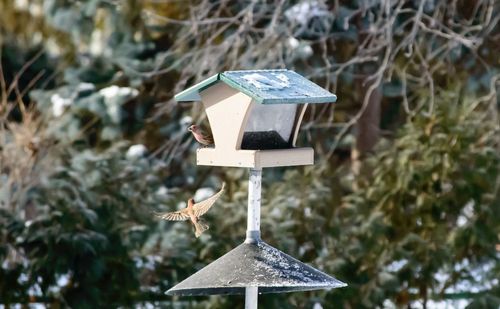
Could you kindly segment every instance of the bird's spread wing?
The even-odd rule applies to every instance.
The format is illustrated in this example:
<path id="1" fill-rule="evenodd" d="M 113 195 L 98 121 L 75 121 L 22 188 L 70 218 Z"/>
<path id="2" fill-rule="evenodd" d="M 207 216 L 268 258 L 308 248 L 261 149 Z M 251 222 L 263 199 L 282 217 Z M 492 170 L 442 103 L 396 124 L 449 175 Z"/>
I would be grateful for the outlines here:
<path id="1" fill-rule="evenodd" d="M 189 216 L 185 210 L 179 210 L 181 211 L 169 212 L 161 213 L 157 213 L 156 216 L 162 219 L 172 221 L 184 221 L 189 219 Z"/>
<path id="2" fill-rule="evenodd" d="M 221 196 L 224 191 L 225 187 L 225 183 L 223 183 L 222 186 L 221 190 L 212 196 L 205 200 L 195 204 L 193 207 L 193 210 L 196 217 L 199 217 L 206 213 L 213 205 L 220 196 Z"/>

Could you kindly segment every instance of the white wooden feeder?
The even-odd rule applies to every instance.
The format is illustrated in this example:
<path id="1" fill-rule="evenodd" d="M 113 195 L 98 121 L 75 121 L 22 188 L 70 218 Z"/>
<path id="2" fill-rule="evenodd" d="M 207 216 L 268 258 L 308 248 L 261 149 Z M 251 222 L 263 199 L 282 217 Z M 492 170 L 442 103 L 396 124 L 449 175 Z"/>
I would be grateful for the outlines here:
<path id="1" fill-rule="evenodd" d="M 167 291 L 171 295 L 245 294 L 245 308 L 257 308 L 257 293 L 275 293 L 344 287 L 346 284 L 293 258 L 260 240 L 261 168 L 284 166 L 310 165 L 314 163 L 314 152 L 312 148 L 306 147 L 299 148 L 295 145 L 301 122 L 308 104 L 329 103 L 336 101 L 336 96 L 291 70 L 252 70 L 250 71 L 230 71 L 218 74 L 179 93 L 174 98 L 179 102 L 201 101 L 207 114 L 214 140 L 214 147 L 198 148 L 197 153 L 197 165 L 245 167 L 250 169 L 247 223 L 247 235 L 244 243 Z"/>
<path id="2" fill-rule="evenodd" d="M 301 122 L 308 104 L 335 102 L 336 96 L 296 73 L 288 70 L 258 70 L 254 71 L 231 71 L 218 74 L 209 78 L 202 82 L 187 89 L 175 96 L 177 102 L 194 101 L 202 101 L 213 134 L 215 148 L 200 148 L 197 152 L 197 165 L 226 166 L 257 168 L 302 165 L 312 165 L 314 160 L 314 151 L 311 147 L 296 148 L 295 145 Z"/>

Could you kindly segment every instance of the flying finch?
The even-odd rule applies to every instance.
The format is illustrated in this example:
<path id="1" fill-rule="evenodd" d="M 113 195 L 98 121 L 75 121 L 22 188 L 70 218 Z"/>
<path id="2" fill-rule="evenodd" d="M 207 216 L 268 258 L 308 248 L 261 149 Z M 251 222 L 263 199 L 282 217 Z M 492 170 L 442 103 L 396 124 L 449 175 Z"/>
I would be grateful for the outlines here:
<path id="1" fill-rule="evenodd" d="M 158 217 L 165 220 L 174 221 L 184 221 L 189 219 L 195 228 L 195 235 L 197 238 L 205 231 L 209 229 L 209 226 L 205 223 L 201 221 L 200 217 L 206 213 L 214 204 L 224 191 L 225 187 L 225 183 L 223 183 L 220 191 L 208 198 L 196 204 L 193 198 L 188 200 L 187 207 L 179 211 L 162 213 L 157 214 Z"/>
<path id="2" fill-rule="evenodd" d="M 201 144 L 205 146 L 213 145 L 214 143 L 213 136 L 209 134 L 204 132 L 198 125 L 191 125 L 188 129 L 193 135 L 196 140 L 197 141 Z"/>

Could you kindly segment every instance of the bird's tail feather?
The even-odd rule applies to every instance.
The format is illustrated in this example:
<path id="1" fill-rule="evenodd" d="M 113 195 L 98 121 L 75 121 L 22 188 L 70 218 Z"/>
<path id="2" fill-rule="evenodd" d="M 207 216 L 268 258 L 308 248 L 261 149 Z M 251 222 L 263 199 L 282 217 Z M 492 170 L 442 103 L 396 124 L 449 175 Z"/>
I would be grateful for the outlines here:
<path id="1" fill-rule="evenodd" d="M 195 236 L 198 238 L 204 232 L 209 229 L 209 228 L 208 224 L 207 224 L 201 220 L 200 220 L 194 224 L 195 228 Z"/>

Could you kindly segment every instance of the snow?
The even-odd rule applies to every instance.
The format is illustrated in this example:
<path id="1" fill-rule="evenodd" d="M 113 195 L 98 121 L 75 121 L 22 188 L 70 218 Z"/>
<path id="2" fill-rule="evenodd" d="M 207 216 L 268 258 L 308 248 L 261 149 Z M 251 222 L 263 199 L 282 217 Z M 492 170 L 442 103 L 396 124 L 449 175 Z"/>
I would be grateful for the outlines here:
<path id="1" fill-rule="evenodd" d="M 328 15 L 330 15 L 324 4 L 320 1 L 310 1 L 306 2 L 301 2 L 293 6 L 285 11 L 285 16 L 290 22 L 294 22 L 304 26 L 308 24 L 309 20 L 314 17 L 318 17 Z"/>
<path id="2" fill-rule="evenodd" d="M 468 202 L 462 210 L 461 214 L 458 216 L 456 224 L 458 225 L 456 226 L 462 227 L 464 226 L 473 218 L 474 214 L 474 206 L 475 204 L 473 200 L 472 200 Z"/>
<path id="3" fill-rule="evenodd" d="M 310 218 L 312 216 L 312 212 L 310 207 L 306 207 L 305 209 L 304 207 L 304 215 L 305 217 Z"/>
<path id="4" fill-rule="evenodd" d="M 270 215 L 277 218 L 281 218 L 282 217 L 282 213 L 281 211 L 278 207 L 274 207 L 270 213 Z"/>
<path id="5" fill-rule="evenodd" d="M 37 282 L 28 289 L 28 294 L 36 296 L 40 296 L 42 295 L 42 291 L 40 285 Z M 39 276 L 38 279 L 39 283 L 41 280 L 41 279 Z"/>
<path id="6" fill-rule="evenodd" d="M 29 4 L 28 0 L 15 0 L 14 3 L 15 8 L 22 10 L 24 10 L 28 9 L 29 5 Z"/>
<path id="7" fill-rule="evenodd" d="M 463 300 L 442 300 L 440 301 L 428 300 L 426 304 L 426 308 L 441 309 L 462 309 L 466 308 L 469 302 L 469 301 L 465 300 L 461 299 Z M 418 301 L 415 301 L 411 303 L 411 308 L 419 309 L 424 308 L 422 302 Z"/>
<path id="8" fill-rule="evenodd" d="M 55 117 L 59 117 L 63 114 L 66 107 L 70 105 L 71 105 L 72 100 L 68 98 L 64 98 L 58 94 L 56 93 L 51 96 L 52 110 L 52 112 Z"/>
<path id="9" fill-rule="evenodd" d="M 313 306 L 313 309 L 323 309 L 322 305 L 320 303 L 316 302 Z"/>
<path id="10" fill-rule="evenodd" d="M 65 273 L 67 274 L 57 275 L 56 276 L 56 285 L 52 286 L 49 287 L 49 291 L 52 293 L 56 294 L 60 293 L 61 289 L 68 285 L 70 281 L 71 275 L 70 273 Z"/>
<path id="11" fill-rule="evenodd" d="M 35 3 L 31 2 L 33 3 L 30 3 L 29 10 L 30 14 L 34 17 L 40 17 L 44 14 L 42 5 Z"/>
<path id="12" fill-rule="evenodd" d="M 299 255 L 302 256 L 309 250 L 313 249 L 314 247 L 314 246 L 311 242 L 307 242 L 305 243 L 299 247 Z"/>
<path id="13" fill-rule="evenodd" d="M 147 302 L 146 303 L 136 304 L 134 308 L 149 309 L 153 309 L 158 307 L 158 305 L 156 304 L 154 304 Z M 151 292 L 158 292 L 153 290 L 152 290 L 150 289 Z"/>
<path id="14" fill-rule="evenodd" d="M 452 191 L 453 187 L 453 185 L 452 184 L 448 182 L 444 182 L 443 184 L 442 182 L 441 188 L 444 193 L 448 193 Z"/>
<path id="15" fill-rule="evenodd" d="M 258 89 L 263 90 L 279 90 L 290 87 L 290 85 L 288 77 L 282 73 L 272 75 L 276 77 L 276 79 L 272 79 L 266 76 L 262 75 L 258 73 L 253 73 L 249 74 L 246 74 L 241 77 L 252 85 Z"/>
<path id="16" fill-rule="evenodd" d="M 384 300 L 383 304 L 383 308 L 390 309 L 395 309 L 396 307 L 395 305 L 391 300 L 387 299 L 385 300 Z"/>
<path id="17" fill-rule="evenodd" d="M 194 198 L 195 202 L 199 202 L 208 198 L 214 194 L 215 192 L 212 188 L 206 187 L 202 187 L 204 188 L 199 188 L 195 193 Z"/>
<path id="18" fill-rule="evenodd" d="M 114 85 L 104 88 L 99 91 L 100 94 L 107 99 L 116 97 L 117 96 L 127 96 L 134 97 L 138 95 L 138 90 L 128 87 L 119 87 L 115 85 Z"/>
<path id="19" fill-rule="evenodd" d="M 138 144 L 130 146 L 126 153 L 126 158 L 129 159 L 136 159 L 141 157 L 145 155 L 147 151 L 147 149 L 144 145 L 140 144 Z"/>
<path id="20" fill-rule="evenodd" d="M 64 112 L 67 106 L 70 106 L 77 97 L 79 92 L 91 91 L 95 90 L 95 86 L 90 83 L 86 83 L 82 82 L 76 86 L 76 92 L 69 97 L 63 97 L 57 93 L 53 94 L 50 99 L 52 106 L 52 112 L 55 117 L 60 117 Z"/>
<path id="21" fill-rule="evenodd" d="M 193 120 L 191 116 L 186 116 L 182 117 L 179 121 L 179 123 L 182 127 L 186 127 L 192 124 L 193 122 Z"/>
<path id="22" fill-rule="evenodd" d="M 26 273 L 21 273 L 17 280 L 19 284 L 23 284 L 27 282 L 28 282 L 29 278 Z"/>
<path id="23" fill-rule="evenodd" d="M 60 46 L 54 38 L 48 38 L 47 40 L 46 38 L 45 45 L 46 49 L 50 55 L 56 57 L 61 55 L 62 54 L 62 50 Z"/>
<path id="24" fill-rule="evenodd" d="M 69 284 L 70 278 L 70 274 L 68 273 L 66 274 L 61 275 L 57 277 L 56 276 L 57 285 L 60 287 L 64 287 Z"/>
<path id="25" fill-rule="evenodd" d="M 386 269 L 390 272 L 399 272 L 408 262 L 408 260 L 407 259 L 404 259 L 400 260 L 394 261 L 388 265 Z"/>
<path id="26" fill-rule="evenodd" d="M 163 197 L 167 197 L 168 195 L 168 188 L 164 186 L 162 186 L 158 188 L 155 193 L 158 196 Z"/>
<path id="27" fill-rule="evenodd" d="M 472 266 L 468 259 L 463 259 L 461 262 L 454 265 L 452 270 L 448 269 L 441 269 L 433 275 L 437 283 L 435 290 L 442 290 L 450 279 L 450 273 L 453 271 L 457 273 L 469 273 L 472 280 L 462 280 L 448 287 L 443 291 L 446 293 L 455 293 L 468 292 L 477 293 L 485 290 L 489 290 L 498 285 L 499 281 L 497 278 L 487 279 L 487 274 L 492 271 L 495 266 L 494 262 L 488 263 L 484 263 L 478 266 Z M 465 308 L 468 304 L 470 300 L 463 299 L 459 300 L 445 300 L 439 301 L 429 300 L 427 303 L 427 308 L 437 308 L 442 309 L 453 308 Z M 393 262 L 386 266 L 386 270 L 393 272 L 398 272 L 409 263 L 407 259 L 393 261 Z M 384 308 L 398 308 L 389 299 L 384 302 Z M 421 301 L 414 301 L 411 308 L 423 308 Z M 470 215 L 473 206 L 469 204 L 464 211 Z M 410 293 L 417 294 L 420 292 L 416 289 L 410 289 Z"/>
<path id="28" fill-rule="evenodd" d="M 277 77 L 277 79 L 279 79 L 282 83 L 283 81 L 283 85 L 287 85 L 285 86 L 288 87 L 290 86 L 290 82 L 288 77 L 284 74 L 283 73 L 279 73 L 277 74 L 273 73 L 273 75 Z"/>
<path id="29" fill-rule="evenodd" d="M 472 280 L 462 280 L 448 287 L 443 291 L 446 293 L 457 293 L 466 292 L 479 293 L 486 290 L 489 290 L 498 285 L 498 278 L 487 279 L 489 273 L 495 266 L 494 262 L 482 264 L 478 266 L 471 266 L 469 259 L 463 259 L 461 262 L 454 265 L 453 270 L 458 273 L 462 273 L 465 272 L 470 274 Z M 465 308 L 468 304 L 470 300 L 463 299 L 454 301 L 449 300 L 441 301 L 430 301 L 426 304 L 428 308 Z M 435 289 L 439 290 L 443 289 L 450 277 L 451 270 L 441 269 L 433 276 L 438 283 Z M 419 302 L 414 302 L 413 304 L 415 308 L 422 308 L 422 304 Z"/>
<path id="30" fill-rule="evenodd" d="M 157 263 L 161 263 L 162 259 L 160 256 L 154 255 L 147 255 L 149 256 L 141 257 L 134 257 L 135 266 L 140 269 L 145 269 L 153 271 L 156 269 L 156 265 Z"/>
<path id="31" fill-rule="evenodd" d="M 313 50 L 311 46 L 309 45 L 304 45 L 300 50 L 300 57 L 301 55 L 302 59 L 306 59 L 313 55 Z"/>
<path id="32" fill-rule="evenodd" d="M 488 274 L 493 270 L 495 266 L 494 262 L 484 263 L 478 266 L 471 266 L 469 259 L 465 259 L 460 263 L 455 264 L 454 270 L 459 273 L 464 272 L 469 272 L 473 280 L 463 280 L 459 282 L 455 285 L 446 289 L 445 292 L 449 293 L 464 292 L 466 291 L 475 293 L 490 289 L 498 284 L 498 279 L 487 280 Z"/>
<path id="33" fill-rule="evenodd" d="M 465 309 L 468 304 L 468 300 L 441 300 L 443 301 L 428 300 L 426 304 L 426 308 L 439 309 Z M 387 299 L 383 303 L 383 308 L 392 309 L 400 308 L 394 304 L 391 300 Z M 420 309 L 424 307 L 421 301 L 413 301 L 410 306 L 411 308 Z M 419 293 L 416 290 L 415 293 Z"/>
<path id="34" fill-rule="evenodd" d="M 275 105 L 293 105 L 285 103 L 325 103 L 335 101 L 335 96 L 326 90 L 300 75 L 292 71 L 286 70 L 254 70 L 250 71 L 232 71 L 224 72 L 223 75 L 230 80 L 250 92 L 252 97 L 260 98 L 269 105 L 274 105 L 268 103 L 279 103 Z M 305 43 L 299 41 L 299 48 L 293 53 L 311 53 L 312 49 L 306 48 L 304 52 L 299 50 L 304 48 Z"/>
<path id="35" fill-rule="evenodd" d="M 462 227 L 466 225 L 467 221 L 468 221 L 466 217 L 462 215 L 461 215 L 457 218 L 457 222 L 456 223 L 458 227 Z"/>
<path id="36" fill-rule="evenodd" d="M 177 209 L 179 210 L 183 209 L 187 207 L 187 203 L 183 201 L 179 202 L 177 205 Z"/>
<path id="37" fill-rule="evenodd" d="M 83 82 L 79 84 L 78 83 L 77 90 L 80 91 L 91 91 L 95 90 L 95 88 L 94 84 L 90 83 Z"/>
<path id="38" fill-rule="evenodd" d="M 125 102 L 124 98 L 125 99 L 136 97 L 140 93 L 136 89 L 128 87 L 121 87 L 114 85 L 107 87 L 100 90 L 99 93 L 104 97 L 104 101 L 106 105 L 107 112 L 112 121 L 116 123 L 119 123 L 121 119 L 121 104 Z"/>
<path id="39" fill-rule="evenodd" d="M 306 41 L 300 41 L 294 37 L 290 37 L 287 41 L 287 44 L 296 56 L 301 59 L 307 59 L 313 55 L 313 50 L 309 43 Z"/>
<path id="40" fill-rule="evenodd" d="M 307 286 L 316 287 L 320 286 L 331 287 L 334 285 L 332 281 L 317 279 L 315 274 L 312 273 L 298 263 L 291 260 L 287 259 L 283 253 L 276 249 L 261 242 L 257 244 L 261 252 L 262 260 L 256 260 L 256 269 L 264 269 L 269 276 L 267 279 L 267 286 L 273 286 L 277 284 L 289 286 Z M 255 283 L 256 285 L 265 286 L 257 279 Z M 273 282 L 273 279 L 277 280 L 279 282 Z"/>
<path id="41" fill-rule="evenodd" d="M 298 40 L 294 37 L 290 37 L 287 41 L 287 42 L 291 49 L 295 49 L 295 48 L 299 47 L 300 43 L 299 40 Z"/>
<path id="42" fill-rule="evenodd" d="M 103 55 L 105 51 L 105 46 L 104 42 L 105 42 L 104 32 L 98 28 L 97 28 L 93 31 L 92 32 L 91 37 L 90 39 L 89 50 L 92 55 Z"/>

